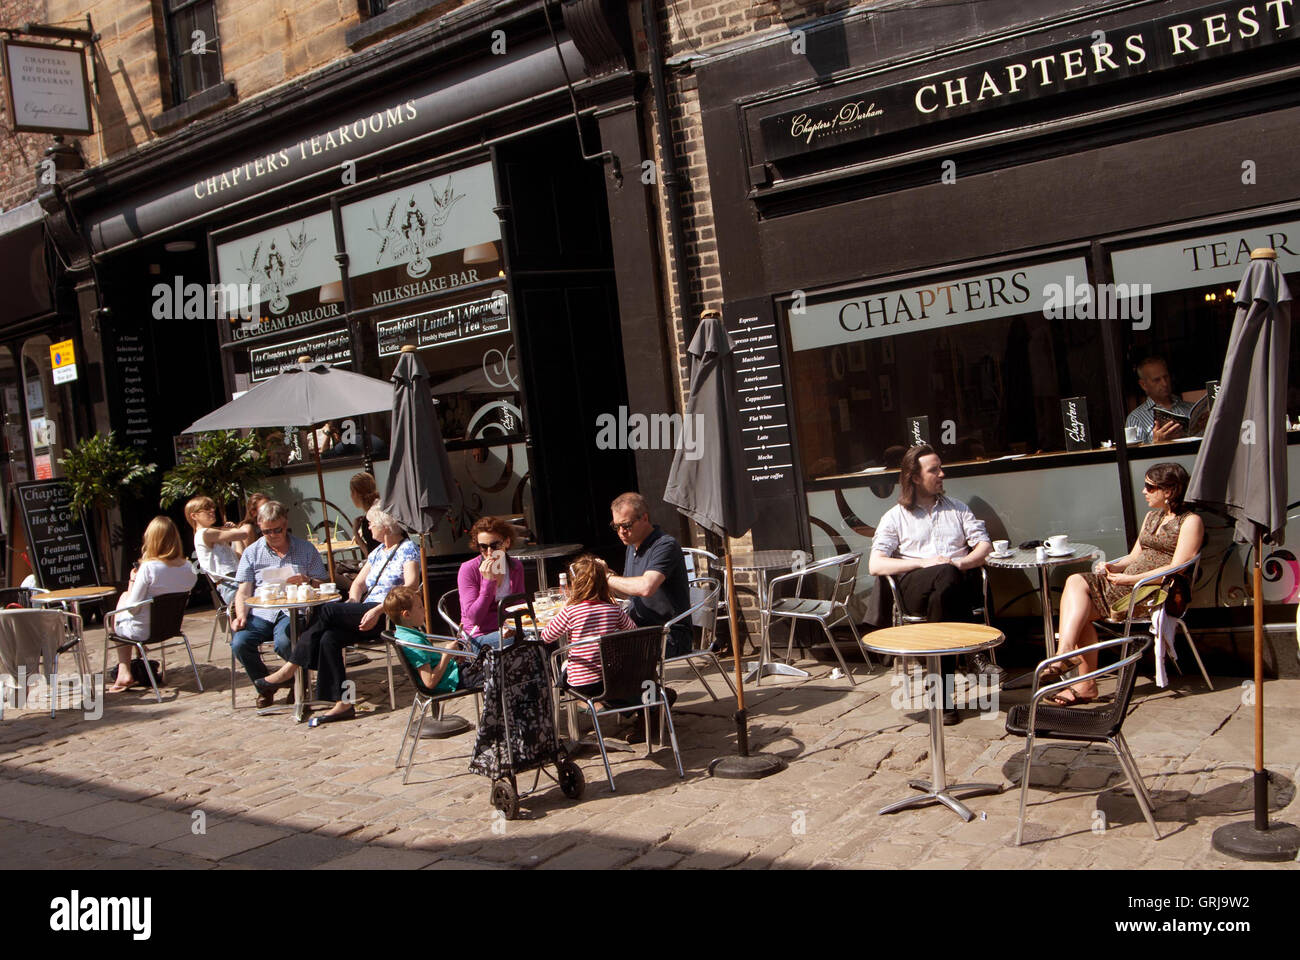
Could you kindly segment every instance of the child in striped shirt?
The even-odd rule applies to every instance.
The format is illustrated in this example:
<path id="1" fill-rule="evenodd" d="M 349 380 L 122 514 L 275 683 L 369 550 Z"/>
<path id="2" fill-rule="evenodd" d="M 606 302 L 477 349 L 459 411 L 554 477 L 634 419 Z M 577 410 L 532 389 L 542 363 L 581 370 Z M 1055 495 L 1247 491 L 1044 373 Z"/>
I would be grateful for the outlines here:
<path id="1" fill-rule="evenodd" d="M 568 602 L 543 629 L 541 635 L 543 642 L 552 643 L 567 634 L 572 645 L 569 650 L 566 671 L 567 685 L 578 693 L 590 696 L 601 691 L 602 681 L 598 637 L 617 631 L 635 629 L 636 625 L 622 608 L 611 601 L 605 565 L 595 556 L 587 554 L 579 557 L 570 566 L 571 579 Z"/>

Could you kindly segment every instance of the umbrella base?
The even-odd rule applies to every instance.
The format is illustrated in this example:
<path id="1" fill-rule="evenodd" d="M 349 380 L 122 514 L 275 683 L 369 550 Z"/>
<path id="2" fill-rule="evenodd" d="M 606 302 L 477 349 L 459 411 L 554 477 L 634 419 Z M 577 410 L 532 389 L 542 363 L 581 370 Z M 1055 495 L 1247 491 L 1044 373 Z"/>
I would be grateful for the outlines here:
<path id="1" fill-rule="evenodd" d="M 1284 862 L 1296 860 L 1300 847 L 1300 829 L 1293 825 L 1279 822 L 1269 822 L 1267 830 L 1257 830 L 1253 821 L 1243 821 L 1221 827 L 1214 831 L 1211 844 L 1216 851 L 1241 860 L 1263 862 Z"/>
<path id="2" fill-rule="evenodd" d="M 710 765 L 709 772 L 711 776 L 727 779 L 760 779 L 782 771 L 786 766 L 784 761 L 777 757 L 759 754 L 752 754 L 748 756 L 729 756 L 715 759 Z"/>
<path id="3" fill-rule="evenodd" d="M 425 719 L 420 731 L 420 737 L 430 739 L 440 739 L 458 735 L 471 729 L 472 725 L 468 720 L 459 716 L 453 715 L 441 720 Z"/>

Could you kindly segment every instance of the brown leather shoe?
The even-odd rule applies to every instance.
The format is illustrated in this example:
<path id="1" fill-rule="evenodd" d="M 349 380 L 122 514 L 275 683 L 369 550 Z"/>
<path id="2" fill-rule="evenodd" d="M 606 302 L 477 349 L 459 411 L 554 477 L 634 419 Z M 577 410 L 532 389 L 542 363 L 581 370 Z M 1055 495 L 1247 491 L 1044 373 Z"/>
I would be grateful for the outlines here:
<path id="1" fill-rule="evenodd" d="M 273 705 L 275 696 L 275 691 L 273 690 L 265 694 L 259 693 L 256 698 L 256 705 L 258 709 L 262 709 L 267 708 Z"/>

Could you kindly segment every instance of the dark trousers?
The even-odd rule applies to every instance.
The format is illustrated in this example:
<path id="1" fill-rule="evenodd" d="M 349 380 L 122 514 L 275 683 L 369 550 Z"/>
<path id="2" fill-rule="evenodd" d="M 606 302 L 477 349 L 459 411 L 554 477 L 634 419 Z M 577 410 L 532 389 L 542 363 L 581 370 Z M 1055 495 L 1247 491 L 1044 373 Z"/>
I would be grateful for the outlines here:
<path id="1" fill-rule="evenodd" d="M 909 614 L 926 617 L 931 622 L 974 622 L 974 608 L 979 605 L 980 577 L 978 570 L 961 571 L 949 563 L 914 570 L 897 578 L 900 598 L 904 609 Z M 954 707 L 950 693 L 950 678 L 955 668 L 955 656 L 940 657 L 943 687 L 944 709 L 949 711 Z"/>
<path id="2" fill-rule="evenodd" d="M 316 699 L 324 701 L 338 701 L 342 699 L 342 691 L 346 676 L 343 651 L 346 646 L 378 637 L 382 629 L 382 618 L 372 630 L 363 632 L 359 629 L 361 619 L 376 603 L 343 602 L 324 605 L 316 609 L 312 624 L 300 633 L 289 657 L 290 663 L 316 670 Z"/>

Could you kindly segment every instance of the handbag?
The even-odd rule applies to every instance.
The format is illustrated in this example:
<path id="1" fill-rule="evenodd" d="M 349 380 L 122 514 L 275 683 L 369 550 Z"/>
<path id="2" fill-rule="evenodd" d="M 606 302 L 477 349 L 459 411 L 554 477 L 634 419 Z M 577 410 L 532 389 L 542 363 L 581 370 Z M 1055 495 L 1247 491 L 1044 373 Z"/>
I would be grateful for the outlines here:
<path id="1" fill-rule="evenodd" d="M 143 660 L 137 657 L 130 660 L 130 667 L 132 678 L 135 684 L 147 687 L 152 686 Z M 157 683 L 161 685 L 164 681 L 159 661 L 149 660 L 149 668 L 152 672 Z"/>
<path id="2" fill-rule="evenodd" d="M 1180 572 L 1166 575 L 1159 583 L 1149 583 L 1119 599 L 1112 607 L 1112 619 L 1125 620 L 1131 606 L 1136 617 L 1148 618 L 1155 609 L 1161 609 L 1170 618 L 1181 619 L 1190 604 L 1192 588 L 1189 578 Z M 1140 611 L 1143 606 L 1146 612 Z"/>

